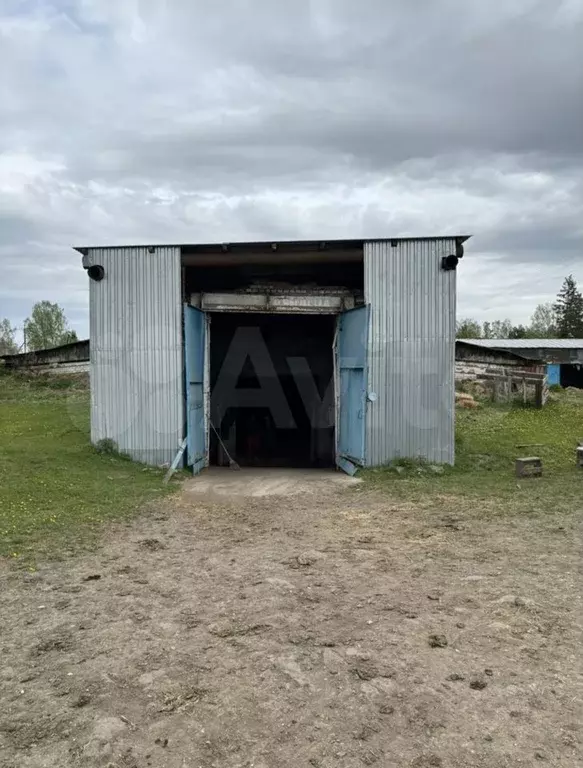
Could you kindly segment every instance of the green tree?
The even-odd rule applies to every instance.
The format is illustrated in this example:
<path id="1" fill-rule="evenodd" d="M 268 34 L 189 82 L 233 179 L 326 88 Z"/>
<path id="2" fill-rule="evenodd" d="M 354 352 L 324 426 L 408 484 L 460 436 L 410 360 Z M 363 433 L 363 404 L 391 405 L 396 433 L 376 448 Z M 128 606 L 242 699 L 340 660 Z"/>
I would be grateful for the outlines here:
<path id="1" fill-rule="evenodd" d="M 561 338 L 583 338 L 583 297 L 577 286 L 576 282 L 573 275 L 569 275 L 564 281 L 563 285 L 558 295 L 554 308 L 556 315 L 557 335 Z"/>
<path id="2" fill-rule="evenodd" d="M 15 354 L 18 352 L 18 346 L 15 340 L 15 334 L 16 328 L 13 327 L 8 319 L 5 318 L 0 321 L 0 355 Z"/>
<path id="3" fill-rule="evenodd" d="M 528 331 L 530 338 L 556 338 L 557 334 L 556 319 L 555 309 L 550 302 L 545 304 L 539 304 L 536 308 L 532 316 Z"/>
<path id="4" fill-rule="evenodd" d="M 470 339 L 481 338 L 482 334 L 482 330 L 479 322 L 470 318 L 465 318 L 457 321 L 456 337 L 460 339 Z"/>
<path id="5" fill-rule="evenodd" d="M 71 329 L 71 330 L 66 331 L 63 337 L 63 339 L 61 343 L 64 344 L 73 343 L 78 341 L 78 337 L 75 331 Z"/>
<path id="6" fill-rule="evenodd" d="M 529 337 L 529 328 L 525 327 L 524 325 L 520 324 L 511 328 L 508 337 L 510 339 L 524 339 Z"/>
<path id="7" fill-rule="evenodd" d="M 70 336 L 72 332 L 68 327 L 64 311 L 58 304 L 47 301 L 42 301 L 34 304 L 30 318 L 25 321 L 24 330 L 27 347 L 31 350 L 39 350 L 59 346 L 72 340 Z"/>
<path id="8" fill-rule="evenodd" d="M 491 322 L 486 321 L 483 325 L 483 330 L 482 334 L 484 339 L 509 339 L 512 328 L 512 322 L 507 319 L 505 320 L 498 320 Z"/>

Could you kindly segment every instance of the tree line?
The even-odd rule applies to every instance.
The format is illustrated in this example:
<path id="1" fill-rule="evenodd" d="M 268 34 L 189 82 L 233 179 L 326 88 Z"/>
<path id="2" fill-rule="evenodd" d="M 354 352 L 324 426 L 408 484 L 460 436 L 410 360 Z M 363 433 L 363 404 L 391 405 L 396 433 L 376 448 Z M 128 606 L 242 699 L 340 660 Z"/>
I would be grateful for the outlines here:
<path id="1" fill-rule="evenodd" d="M 0 320 L 0 355 L 15 354 L 21 351 L 35 351 L 55 347 L 78 340 L 76 332 L 69 327 L 63 308 L 57 304 L 45 301 L 35 303 L 30 316 L 25 320 L 23 330 L 24 343 L 21 348 L 16 340 L 16 333 L 18 329 L 11 324 L 7 318 Z"/>
<path id="2" fill-rule="evenodd" d="M 509 320 L 488 321 L 481 323 L 471 318 L 460 319 L 457 324 L 457 338 L 463 339 L 482 338 L 486 339 L 571 338 L 583 338 L 583 296 L 573 276 L 569 275 L 565 279 L 555 302 L 542 304 L 537 306 L 528 325 L 515 325 Z"/>

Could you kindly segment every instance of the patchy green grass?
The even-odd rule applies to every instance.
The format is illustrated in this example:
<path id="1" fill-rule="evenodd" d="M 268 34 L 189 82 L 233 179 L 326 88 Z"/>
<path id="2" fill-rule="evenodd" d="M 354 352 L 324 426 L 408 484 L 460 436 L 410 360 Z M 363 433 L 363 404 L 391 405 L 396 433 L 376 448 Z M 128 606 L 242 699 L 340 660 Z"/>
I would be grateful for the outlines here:
<path id="1" fill-rule="evenodd" d="M 134 463 L 114 453 L 98 453 L 89 443 L 89 393 L 78 377 L 63 378 L 14 376 L 3 373 L 0 377 L 0 555 L 31 566 L 38 557 L 54 556 L 92 546 L 103 522 L 132 515 L 145 501 L 159 498 L 173 489 L 162 484 L 163 471 Z"/>
<path id="2" fill-rule="evenodd" d="M 575 466 L 577 441 L 583 439 L 583 392 L 566 391 L 554 394 L 546 407 L 540 410 L 518 406 L 505 407 L 483 404 L 477 409 L 456 409 L 456 467 L 434 467 L 421 462 L 401 461 L 390 467 L 365 471 L 363 475 L 370 485 L 378 486 L 399 497 L 418 498 L 432 494 L 441 497 L 456 496 L 489 502 L 497 499 L 505 503 L 507 510 L 514 506 L 518 512 L 532 508 L 571 506 L 583 497 L 583 471 Z M 514 472 L 515 458 L 538 455 L 543 461 L 543 477 L 518 479 Z"/>
<path id="3" fill-rule="evenodd" d="M 173 490 L 162 484 L 162 471 L 136 464 L 110 450 L 96 450 L 89 443 L 89 394 L 81 377 L 62 378 L 17 376 L 0 373 L 0 555 L 31 566 L 36 558 L 61 555 L 94 545 L 104 522 L 130 516 L 144 504 Z M 583 393 L 568 391 L 555 394 L 545 409 L 483 405 L 478 410 L 457 410 L 456 466 L 434 472 L 431 466 L 409 461 L 398 462 L 400 473 L 393 467 L 363 472 L 369 486 L 378 487 L 398 498 L 432 498 L 441 508 L 455 510 L 458 504 L 474 504 L 486 514 L 548 510 L 556 513 L 579 506 L 583 497 L 583 471 L 575 467 L 575 450 L 578 439 L 583 439 Z M 540 455 L 544 463 L 544 477 L 518 480 L 514 475 L 514 459 L 527 455 Z"/>

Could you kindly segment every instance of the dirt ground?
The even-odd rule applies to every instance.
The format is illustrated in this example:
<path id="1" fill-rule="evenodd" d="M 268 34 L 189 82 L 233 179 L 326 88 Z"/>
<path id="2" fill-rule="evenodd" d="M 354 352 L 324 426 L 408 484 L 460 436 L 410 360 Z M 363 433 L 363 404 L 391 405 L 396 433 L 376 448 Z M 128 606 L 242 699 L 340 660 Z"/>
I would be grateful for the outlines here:
<path id="1" fill-rule="evenodd" d="M 225 475 L 225 485 L 192 481 L 180 496 L 146 511 L 138 520 L 109 527 L 99 552 L 27 572 L 1 569 L 0 765 L 6 768 L 66 768 L 74 766 L 129 768 L 273 768 L 379 766 L 575 766 L 581 747 L 582 686 L 580 556 L 576 519 L 559 520 L 553 515 L 506 516 L 446 497 L 417 504 L 399 502 L 360 487 L 328 482 L 299 482 L 300 477 L 241 485 Z"/>

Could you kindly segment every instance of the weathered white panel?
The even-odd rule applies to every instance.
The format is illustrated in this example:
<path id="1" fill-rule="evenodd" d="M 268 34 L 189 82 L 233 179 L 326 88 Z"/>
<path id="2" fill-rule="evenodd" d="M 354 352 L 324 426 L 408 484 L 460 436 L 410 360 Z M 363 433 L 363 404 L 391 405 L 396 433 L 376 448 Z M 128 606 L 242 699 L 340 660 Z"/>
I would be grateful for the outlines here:
<path id="1" fill-rule="evenodd" d="M 369 392 L 377 393 L 377 399 L 367 406 L 367 465 L 376 466 L 385 464 L 396 458 L 422 458 L 439 463 L 454 463 L 454 380 L 456 272 L 441 270 L 441 257 L 455 252 L 456 241 L 451 239 L 396 241 L 372 241 L 364 245 L 365 301 L 371 304 L 371 325 L 369 337 Z"/>
<path id="2" fill-rule="evenodd" d="M 346 293 L 334 294 L 328 294 L 321 291 L 314 291 L 313 294 L 306 292 L 296 294 L 292 293 L 287 294 L 238 292 L 222 293 L 208 292 L 191 295 L 191 304 L 206 311 L 227 312 L 323 314 L 336 314 L 344 310 L 353 308 L 355 303 L 354 296 Z"/>
<path id="3" fill-rule="evenodd" d="M 105 278 L 99 282 L 90 280 L 91 400 L 91 442 L 106 438 L 114 439 L 120 449 L 139 461 L 150 464 L 162 464 L 172 461 L 183 433 L 183 377 L 180 281 L 180 249 L 175 247 L 156 247 L 152 254 L 144 247 L 90 248 L 86 262 L 100 264 L 105 268 Z"/>

